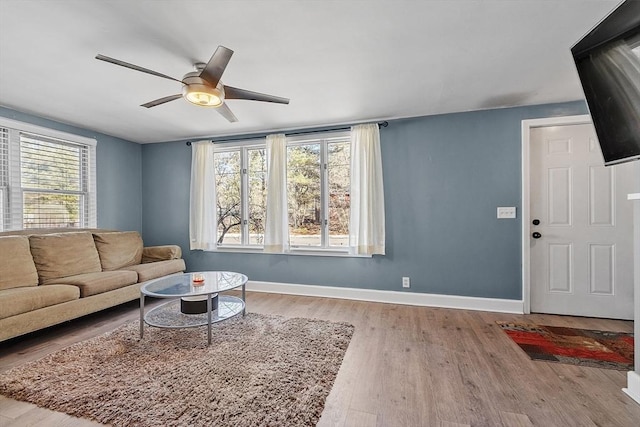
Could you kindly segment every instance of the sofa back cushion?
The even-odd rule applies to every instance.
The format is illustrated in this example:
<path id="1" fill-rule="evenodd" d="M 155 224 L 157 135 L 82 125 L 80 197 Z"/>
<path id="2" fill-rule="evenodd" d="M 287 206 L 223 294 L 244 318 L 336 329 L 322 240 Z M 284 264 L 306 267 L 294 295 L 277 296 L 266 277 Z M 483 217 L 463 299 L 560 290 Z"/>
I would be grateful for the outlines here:
<path id="1" fill-rule="evenodd" d="M 7 236 L 5 237 L 0 237 L 0 290 L 5 289 L 38 285 L 38 274 L 30 250 L 28 236 Z"/>
<path id="2" fill-rule="evenodd" d="M 142 260 L 143 248 L 143 242 L 138 232 L 132 231 L 126 232 L 116 232 L 94 233 L 93 236 L 99 255 L 102 268 L 103 271 L 111 271 L 134 265 L 140 264 Z"/>
<path id="3" fill-rule="evenodd" d="M 87 273 L 100 272 L 101 268 L 99 256 L 91 232 L 79 232 L 77 233 L 66 233 L 43 235 L 33 235 L 29 237 L 31 251 L 38 273 L 40 284 L 53 279 Z"/>

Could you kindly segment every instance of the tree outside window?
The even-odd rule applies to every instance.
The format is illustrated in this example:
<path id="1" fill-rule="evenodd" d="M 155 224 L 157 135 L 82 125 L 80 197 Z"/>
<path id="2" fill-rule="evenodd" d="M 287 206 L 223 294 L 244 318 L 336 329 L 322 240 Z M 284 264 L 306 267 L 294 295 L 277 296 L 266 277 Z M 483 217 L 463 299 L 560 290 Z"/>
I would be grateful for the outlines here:
<path id="1" fill-rule="evenodd" d="M 347 132 L 336 135 L 334 132 L 330 137 L 288 141 L 287 154 L 287 195 L 289 234 L 289 245 L 293 248 L 312 248 L 316 249 L 347 248 L 349 237 L 350 191 L 350 149 L 349 136 Z M 217 242 L 218 246 L 262 246 L 264 238 L 268 189 L 267 177 L 266 143 L 247 145 L 220 145 L 214 155 L 216 188 Z"/>
<path id="2" fill-rule="evenodd" d="M 289 237 L 291 246 L 320 246 L 322 222 L 321 211 L 322 204 L 321 197 L 321 161 L 320 144 L 305 144 L 288 147 L 287 154 L 287 189 L 289 216 Z"/>
<path id="3" fill-rule="evenodd" d="M 217 241 L 218 245 L 263 245 L 267 190 L 266 185 L 266 149 L 262 147 L 242 147 L 218 152 L 214 154 L 214 162 L 216 185 Z"/>

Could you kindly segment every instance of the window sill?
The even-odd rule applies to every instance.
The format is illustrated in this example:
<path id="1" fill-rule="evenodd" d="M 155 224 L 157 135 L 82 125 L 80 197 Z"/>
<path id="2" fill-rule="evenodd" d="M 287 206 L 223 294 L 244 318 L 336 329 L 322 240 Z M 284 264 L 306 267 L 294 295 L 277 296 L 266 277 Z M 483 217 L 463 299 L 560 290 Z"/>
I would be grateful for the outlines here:
<path id="1" fill-rule="evenodd" d="M 288 252 L 280 253 L 271 253 L 265 252 L 260 248 L 248 246 L 223 246 L 209 252 L 232 253 L 255 254 L 290 256 L 310 256 L 333 257 L 362 258 L 372 258 L 372 255 L 352 254 L 345 250 L 335 249 L 298 248 L 291 248 Z"/>

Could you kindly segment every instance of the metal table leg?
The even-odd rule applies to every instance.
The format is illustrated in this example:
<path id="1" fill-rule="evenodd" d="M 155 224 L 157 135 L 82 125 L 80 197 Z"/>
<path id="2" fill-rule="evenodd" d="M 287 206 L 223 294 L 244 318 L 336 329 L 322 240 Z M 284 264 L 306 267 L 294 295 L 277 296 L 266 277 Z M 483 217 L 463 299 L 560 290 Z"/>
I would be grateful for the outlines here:
<path id="1" fill-rule="evenodd" d="M 242 286 L 242 299 L 244 304 L 243 313 L 243 318 L 246 314 L 246 297 L 245 293 L 246 289 L 246 284 L 245 282 Z"/>
<path id="2" fill-rule="evenodd" d="M 144 313 L 145 295 L 141 292 L 140 299 L 140 339 L 143 339 L 144 329 Z"/>
<path id="3" fill-rule="evenodd" d="M 208 345 L 211 345 L 211 333 L 212 313 L 212 295 L 210 292 L 207 296 L 207 315 L 208 323 L 207 321 L 208 335 Z"/>

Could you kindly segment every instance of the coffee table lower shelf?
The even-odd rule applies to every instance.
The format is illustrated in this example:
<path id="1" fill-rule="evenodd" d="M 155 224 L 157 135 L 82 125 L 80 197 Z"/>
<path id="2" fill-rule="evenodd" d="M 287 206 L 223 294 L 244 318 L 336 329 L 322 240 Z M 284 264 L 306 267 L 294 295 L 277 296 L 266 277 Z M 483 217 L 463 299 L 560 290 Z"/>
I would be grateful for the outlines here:
<path id="1" fill-rule="evenodd" d="M 180 307 L 180 299 L 178 298 L 153 308 L 144 314 L 144 322 L 151 326 L 162 328 L 184 328 L 204 326 L 208 324 L 206 312 L 201 314 L 182 314 Z M 219 295 L 218 304 L 218 309 L 213 311 L 211 317 L 211 323 L 216 323 L 225 320 L 242 313 L 245 307 L 244 301 L 237 297 L 225 295 Z"/>

